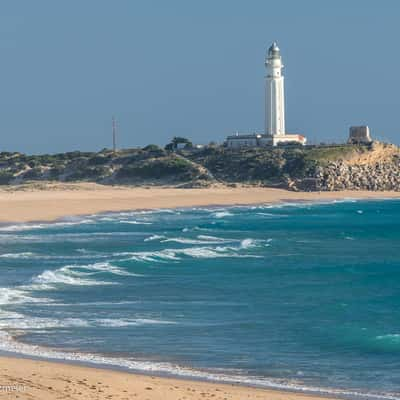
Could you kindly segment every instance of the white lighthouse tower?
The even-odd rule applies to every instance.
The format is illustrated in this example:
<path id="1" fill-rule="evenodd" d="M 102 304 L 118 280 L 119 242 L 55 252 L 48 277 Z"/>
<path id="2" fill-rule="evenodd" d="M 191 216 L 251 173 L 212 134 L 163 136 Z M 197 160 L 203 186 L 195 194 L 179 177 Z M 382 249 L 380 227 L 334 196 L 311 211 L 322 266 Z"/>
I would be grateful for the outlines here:
<path id="1" fill-rule="evenodd" d="M 305 136 L 298 134 L 288 134 L 285 130 L 285 115 L 284 92 L 284 78 L 282 75 L 283 66 L 279 48 L 275 42 L 269 47 L 265 63 L 267 71 L 265 86 L 265 130 L 264 134 L 257 133 L 249 134 L 241 134 L 231 135 L 227 137 L 226 144 L 228 148 L 253 147 L 276 146 L 280 144 L 288 144 L 297 143 L 303 145 L 307 142 Z"/>
<path id="2" fill-rule="evenodd" d="M 265 134 L 272 136 L 280 136 L 285 135 L 284 95 L 284 78 L 282 75 L 282 70 L 283 66 L 279 48 L 275 41 L 269 48 L 265 63 L 267 71 L 266 80 L 266 91 L 265 96 L 266 114 L 266 119 Z"/>
<path id="3" fill-rule="evenodd" d="M 269 47 L 265 63 L 267 72 L 266 76 L 265 99 L 265 134 L 270 137 L 273 145 L 286 142 L 297 142 L 305 145 L 306 138 L 302 135 L 286 134 L 285 127 L 285 114 L 284 91 L 284 78 L 282 74 L 283 65 L 279 47 L 278 47 L 276 42 L 275 42 Z"/>

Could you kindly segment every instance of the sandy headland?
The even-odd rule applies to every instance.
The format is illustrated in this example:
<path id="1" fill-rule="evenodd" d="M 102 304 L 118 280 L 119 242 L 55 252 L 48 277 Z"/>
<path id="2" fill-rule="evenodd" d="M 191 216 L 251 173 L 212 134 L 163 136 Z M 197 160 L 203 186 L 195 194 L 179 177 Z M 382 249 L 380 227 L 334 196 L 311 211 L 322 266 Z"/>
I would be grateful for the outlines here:
<path id="1" fill-rule="evenodd" d="M 244 186 L 232 188 L 224 186 L 198 189 L 186 189 L 153 187 L 149 188 L 141 187 L 106 186 L 89 183 L 69 184 L 26 185 L 10 187 L 3 187 L 0 191 L 0 223 L 12 222 L 50 221 L 69 216 L 75 216 L 106 212 L 113 212 L 144 209 L 190 207 L 196 206 L 241 205 L 304 201 L 329 201 L 349 198 L 364 199 L 393 198 L 400 198 L 400 192 L 345 191 L 337 192 L 297 192 L 280 189 Z"/>

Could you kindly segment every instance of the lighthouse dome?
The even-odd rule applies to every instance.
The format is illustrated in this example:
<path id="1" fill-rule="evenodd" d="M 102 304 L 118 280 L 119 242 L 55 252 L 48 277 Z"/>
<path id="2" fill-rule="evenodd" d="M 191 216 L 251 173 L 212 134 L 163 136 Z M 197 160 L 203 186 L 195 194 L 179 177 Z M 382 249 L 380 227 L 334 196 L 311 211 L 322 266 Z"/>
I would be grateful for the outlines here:
<path id="1" fill-rule="evenodd" d="M 269 47 L 268 52 L 268 56 L 271 57 L 275 58 L 280 57 L 280 51 L 279 47 L 278 47 L 276 42 L 273 42 L 271 46 Z"/>

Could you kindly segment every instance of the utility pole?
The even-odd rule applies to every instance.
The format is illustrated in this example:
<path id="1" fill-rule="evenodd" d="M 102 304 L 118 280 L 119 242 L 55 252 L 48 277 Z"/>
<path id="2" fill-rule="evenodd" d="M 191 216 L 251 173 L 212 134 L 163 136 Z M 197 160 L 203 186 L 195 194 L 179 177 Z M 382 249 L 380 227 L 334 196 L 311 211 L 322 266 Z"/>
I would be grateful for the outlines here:
<path id="1" fill-rule="evenodd" d="M 116 150 L 116 120 L 114 116 L 112 118 L 112 133 L 113 147 L 113 151 L 115 154 Z"/>

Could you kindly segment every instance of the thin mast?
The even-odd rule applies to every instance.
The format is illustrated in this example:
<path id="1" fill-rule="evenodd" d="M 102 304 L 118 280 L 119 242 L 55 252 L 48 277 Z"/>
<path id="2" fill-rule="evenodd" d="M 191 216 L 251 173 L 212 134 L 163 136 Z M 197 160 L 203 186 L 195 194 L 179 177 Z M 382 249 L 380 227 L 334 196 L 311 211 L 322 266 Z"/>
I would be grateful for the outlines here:
<path id="1" fill-rule="evenodd" d="M 113 152 L 116 152 L 116 120 L 114 116 L 112 118 L 112 132 L 113 148 Z"/>

